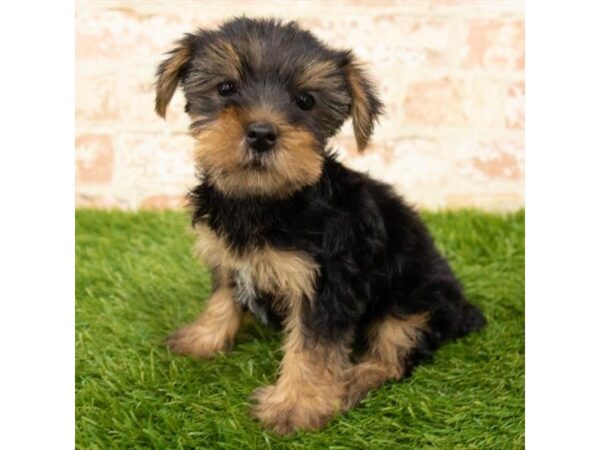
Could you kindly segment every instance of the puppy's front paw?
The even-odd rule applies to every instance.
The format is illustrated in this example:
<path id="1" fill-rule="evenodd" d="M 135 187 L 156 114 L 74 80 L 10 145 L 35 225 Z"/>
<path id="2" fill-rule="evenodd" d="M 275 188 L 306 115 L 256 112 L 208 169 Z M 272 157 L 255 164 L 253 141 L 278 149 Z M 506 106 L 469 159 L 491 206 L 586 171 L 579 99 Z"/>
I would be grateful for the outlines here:
<path id="1" fill-rule="evenodd" d="M 231 340 L 226 339 L 222 333 L 217 333 L 200 324 L 192 324 L 182 328 L 168 337 L 166 343 L 169 349 L 174 353 L 182 355 L 189 355 L 198 358 L 209 358 L 218 352 L 229 350 L 232 344 Z"/>
<path id="2" fill-rule="evenodd" d="M 331 398 L 322 397 L 286 390 L 277 385 L 268 385 L 255 390 L 251 397 L 256 403 L 252 410 L 252 415 L 258 419 L 264 427 L 282 435 L 289 434 L 298 430 L 308 430 L 321 428 L 329 422 L 335 415 L 338 409 L 335 402 L 331 402 Z"/>

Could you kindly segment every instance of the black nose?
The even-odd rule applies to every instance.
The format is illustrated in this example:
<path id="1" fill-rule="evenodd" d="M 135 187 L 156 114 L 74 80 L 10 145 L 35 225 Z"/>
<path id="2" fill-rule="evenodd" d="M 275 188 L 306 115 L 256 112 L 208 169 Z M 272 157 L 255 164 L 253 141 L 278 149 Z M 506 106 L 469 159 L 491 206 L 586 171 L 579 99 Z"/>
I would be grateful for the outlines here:
<path id="1" fill-rule="evenodd" d="M 277 140 L 277 130 L 274 125 L 264 122 L 254 122 L 247 127 L 246 139 L 250 147 L 257 151 L 262 152 L 269 150 L 274 146 Z"/>

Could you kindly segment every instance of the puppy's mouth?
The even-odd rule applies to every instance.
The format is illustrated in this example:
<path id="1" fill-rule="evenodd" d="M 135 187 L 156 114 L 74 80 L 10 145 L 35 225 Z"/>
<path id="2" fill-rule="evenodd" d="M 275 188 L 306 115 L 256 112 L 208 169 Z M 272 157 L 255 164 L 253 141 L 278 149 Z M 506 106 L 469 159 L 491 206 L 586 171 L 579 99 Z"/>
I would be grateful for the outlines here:
<path id="1" fill-rule="evenodd" d="M 263 171 L 266 171 L 272 168 L 273 164 L 274 157 L 273 153 L 277 151 L 276 147 L 267 152 L 261 152 L 257 151 L 246 145 L 245 148 L 246 156 L 246 160 L 243 165 L 244 169 Z"/>
<path id="2" fill-rule="evenodd" d="M 272 169 L 275 163 L 276 155 L 280 146 L 276 136 L 261 135 L 261 128 L 266 124 L 259 124 L 253 132 L 251 126 L 236 144 L 237 137 L 230 141 L 232 145 L 231 151 L 235 151 L 240 152 L 238 158 L 238 168 L 243 170 L 256 171 L 266 171 Z M 203 117 L 195 117 L 189 128 L 192 135 L 198 137 L 218 123 L 218 119 Z M 239 131 L 235 128 L 239 124 L 235 123 L 235 126 L 231 126 L 231 135 Z M 275 129 L 271 132 L 276 133 Z M 237 150 L 233 149 L 237 146 Z"/>

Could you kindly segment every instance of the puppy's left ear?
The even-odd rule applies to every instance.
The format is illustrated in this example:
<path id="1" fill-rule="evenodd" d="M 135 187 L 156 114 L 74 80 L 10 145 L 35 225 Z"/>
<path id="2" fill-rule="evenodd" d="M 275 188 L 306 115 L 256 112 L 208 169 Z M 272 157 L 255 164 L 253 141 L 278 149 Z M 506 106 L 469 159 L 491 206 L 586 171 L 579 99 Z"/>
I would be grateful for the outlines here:
<path id="1" fill-rule="evenodd" d="M 376 89 L 361 64 L 351 52 L 344 53 L 343 66 L 352 100 L 351 111 L 354 134 L 359 151 L 365 150 L 373 131 L 374 125 L 378 118 L 383 112 L 383 105 L 379 99 Z"/>
<path id="2" fill-rule="evenodd" d="M 157 72 L 155 110 L 160 117 L 165 118 L 167 107 L 183 75 L 184 71 L 188 65 L 192 57 L 194 36 L 187 34 L 184 38 L 178 41 L 176 47 L 169 52 L 169 57 L 159 65 Z"/>

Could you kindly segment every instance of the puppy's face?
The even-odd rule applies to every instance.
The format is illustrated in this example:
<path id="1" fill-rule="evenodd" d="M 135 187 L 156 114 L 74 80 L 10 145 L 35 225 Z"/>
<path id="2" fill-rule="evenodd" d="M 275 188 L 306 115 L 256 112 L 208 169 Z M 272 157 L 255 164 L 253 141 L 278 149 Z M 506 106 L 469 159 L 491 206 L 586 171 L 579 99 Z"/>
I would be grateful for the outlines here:
<path id="1" fill-rule="evenodd" d="M 177 86 L 182 85 L 186 100 L 186 110 L 192 121 L 190 129 L 197 142 L 195 156 L 197 163 L 216 186 L 226 194 L 236 196 L 252 195 L 282 197 L 317 181 L 320 175 L 327 140 L 336 133 L 347 118 L 352 117 L 357 144 L 361 150 L 367 145 L 376 118 L 382 107 L 372 86 L 350 52 L 330 49 L 294 23 L 283 24 L 272 20 L 254 20 L 243 18 L 228 22 L 216 31 L 202 31 L 185 36 L 158 69 L 156 111 L 164 117 L 167 106 Z"/>

